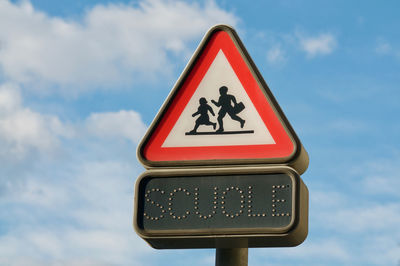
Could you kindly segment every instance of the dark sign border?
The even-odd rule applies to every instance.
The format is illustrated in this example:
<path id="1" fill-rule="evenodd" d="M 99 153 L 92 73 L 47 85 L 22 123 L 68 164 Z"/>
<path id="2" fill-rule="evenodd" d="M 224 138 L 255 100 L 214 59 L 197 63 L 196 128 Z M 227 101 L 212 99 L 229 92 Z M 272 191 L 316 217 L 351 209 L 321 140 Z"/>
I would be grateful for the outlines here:
<path id="1" fill-rule="evenodd" d="M 135 195 L 134 217 L 133 224 L 137 234 L 150 244 L 154 248 L 162 249 L 185 248 L 206 248 L 271 247 L 296 246 L 303 242 L 308 233 L 308 190 L 296 171 L 289 167 L 283 166 L 271 167 L 240 167 L 222 168 L 174 169 L 153 170 L 147 171 L 140 176 L 136 182 Z M 185 232 L 172 230 L 160 232 L 149 232 L 141 228 L 138 224 L 139 215 L 138 210 L 139 198 L 138 200 L 140 182 L 148 177 L 210 176 L 220 176 L 244 174 L 281 174 L 279 173 L 287 174 L 292 178 L 294 187 L 292 191 L 293 208 L 292 215 L 293 219 L 289 226 L 276 230 L 269 228 L 264 230 L 259 228 L 250 228 L 243 230 L 237 230 L 233 231 L 225 230 L 189 230 Z"/>

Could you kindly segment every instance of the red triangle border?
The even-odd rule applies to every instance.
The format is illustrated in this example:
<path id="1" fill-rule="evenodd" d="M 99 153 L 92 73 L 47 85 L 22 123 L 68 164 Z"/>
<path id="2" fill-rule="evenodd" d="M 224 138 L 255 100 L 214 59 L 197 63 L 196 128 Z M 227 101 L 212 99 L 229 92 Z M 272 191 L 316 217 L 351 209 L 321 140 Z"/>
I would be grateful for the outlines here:
<path id="1" fill-rule="evenodd" d="M 156 162 L 175 161 L 232 160 L 289 158 L 295 151 L 295 143 L 289 131 L 284 125 L 277 111 L 273 108 L 270 100 L 262 87 L 251 70 L 249 65 L 228 32 L 221 30 L 212 33 L 205 45 L 198 55 L 182 83 L 177 85 L 175 93 L 170 99 L 158 121 L 154 125 L 149 134 L 141 152 L 145 160 Z M 220 49 L 225 55 L 254 105 L 261 118 L 270 132 L 276 143 L 265 145 L 243 145 L 221 146 L 191 147 L 162 147 L 162 145 L 197 88 Z"/>

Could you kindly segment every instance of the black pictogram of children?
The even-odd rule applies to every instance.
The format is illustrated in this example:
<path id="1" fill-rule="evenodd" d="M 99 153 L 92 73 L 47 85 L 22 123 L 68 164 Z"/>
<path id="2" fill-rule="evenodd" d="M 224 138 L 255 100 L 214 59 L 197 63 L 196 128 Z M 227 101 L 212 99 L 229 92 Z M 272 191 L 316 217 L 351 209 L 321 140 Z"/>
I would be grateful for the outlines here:
<path id="1" fill-rule="evenodd" d="M 246 108 L 242 102 L 238 103 L 233 95 L 228 94 L 228 89 L 225 85 L 219 88 L 220 97 L 219 97 L 218 101 L 212 100 L 211 101 L 214 105 L 220 108 L 217 119 L 219 128 L 215 131 L 209 132 L 196 132 L 200 125 L 212 126 L 214 131 L 216 128 L 216 123 L 210 121 L 209 112 L 212 116 L 216 116 L 212 108 L 204 97 L 200 98 L 199 102 L 199 106 L 197 112 L 193 113 L 192 117 L 199 115 L 201 115 L 196 119 L 194 129 L 186 133 L 186 135 L 194 135 L 221 134 L 233 134 L 254 133 L 254 130 L 230 131 L 228 132 L 224 131 L 223 118 L 228 114 L 232 120 L 238 121 L 240 123 L 240 127 L 243 128 L 246 121 L 237 115 Z"/>

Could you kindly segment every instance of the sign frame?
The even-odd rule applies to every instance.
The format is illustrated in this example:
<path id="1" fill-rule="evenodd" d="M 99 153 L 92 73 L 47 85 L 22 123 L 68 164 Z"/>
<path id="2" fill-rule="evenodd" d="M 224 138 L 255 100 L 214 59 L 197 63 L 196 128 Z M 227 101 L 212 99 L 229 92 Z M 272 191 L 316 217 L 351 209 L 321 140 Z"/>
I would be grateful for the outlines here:
<path id="1" fill-rule="evenodd" d="M 147 170 L 156 167 L 174 167 L 197 166 L 223 166 L 269 164 L 286 165 L 292 167 L 300 174 L 304 173 L 308 166 L 309 162 L 309 158 L 307 153 L 289 122 L 257 68 L 237 34 L 233 28 L 227 25 L 216 25 L 207 32 L 182 73 L 156 116 L 150 126 L 144 137 L 138 146 L 137 153 L 137 157 Z M 149 142 L 151 137 L 160 123 L 166 112 L 172 104 L 175 97 L 183 85 L 188 76 L 198 61 L 200 57 L 213 35 L 219 31 L 224 31 L 229 35 L 235 46 L 241 55 L 251 73 L 275 114 L 293 144 L 293 151 L 289 156 L 273 158 L 227 159 L 193 160 L 169 160 L 157 161 L 146 158 L 145 151 L 146 146 Z"/>
<path id="2" fill-rule="evenodd" d="M 144 172 L 138 179 L 135 186 L 134 214 L 133 223 L 134 228 L 138 235 L 156 249 L 178 249 L 201 248 L 237 248 L 260 247 L 283 247 L 296 246 L 302 243 L 308 235 L 308 189 L 296 171 L 290 167 L 284 166 L 249 166 L 251 167 L 207 168 L 183 169 L 172 169 L 152 170 Z M 147 177 L 173 177 L 208 176 L 224 176 L 246 174 L 246 175 L 257 174 L 281 174 L 279 173 L 287 174 L 292 178 L 294 186 L 292 190 L 293 195 L 292 199 L 293 203 L 292 208 L 292 220 L 289 226 L 276 230 L 272 229 L 266 230 L 260 232 L 259 228 L 256 230 L 242 230 L 238 233 L 221 230 L 221 233 L 214 229 L 212 233 L 206 232 L 203 230 L 189 230 L 186 232 L 177 233 L 172 230 L 165 230 L 161 233 L 153 232 L 148 232 L 139 226 L 138 220 L 140 216 L 138 212 L 139 208 L 139 188 L 141 181 Z"/>

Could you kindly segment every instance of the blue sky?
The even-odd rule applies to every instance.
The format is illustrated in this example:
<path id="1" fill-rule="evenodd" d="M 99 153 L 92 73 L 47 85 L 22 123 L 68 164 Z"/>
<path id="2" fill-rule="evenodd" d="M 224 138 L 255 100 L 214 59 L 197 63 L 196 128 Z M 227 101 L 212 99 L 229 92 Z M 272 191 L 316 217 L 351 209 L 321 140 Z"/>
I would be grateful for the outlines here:
<path id="1" fill-rule="evenodd" d="M 145 169 L 136 161 L 136 146 L 203 36 L 209 27 L 217 23 L 233 25 L 311 157 L 309 168 L 302 177 L 310 192 L 309 236 L 303 244 L 294 248 L 249 249 L 249 265 L 400 265 L 400 140 L 400 103 L 400 39 L 398 33 L 400 4 L 396 1 L 285 1 L 179 1 L 147 0 L 140 1 L 47 0 L 18 1 L 0 0 L 0 175 L 0 265 L 188 265 L 214 265 L 215 250 L 152 250 L 132 229 L 133 189 L 136 178 Z"/>

